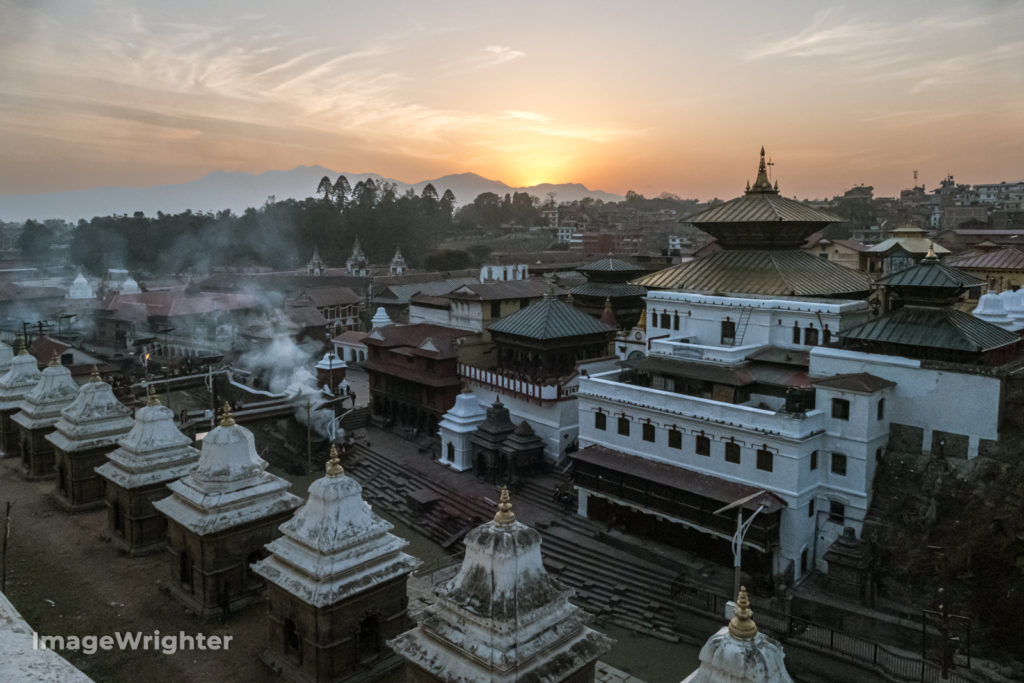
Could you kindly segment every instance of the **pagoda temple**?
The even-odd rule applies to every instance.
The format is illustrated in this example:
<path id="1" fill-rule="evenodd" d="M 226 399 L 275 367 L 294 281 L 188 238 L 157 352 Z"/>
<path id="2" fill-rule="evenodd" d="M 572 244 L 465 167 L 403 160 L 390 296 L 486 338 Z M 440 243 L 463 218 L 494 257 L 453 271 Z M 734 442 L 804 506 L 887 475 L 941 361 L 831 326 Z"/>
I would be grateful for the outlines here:
<path id="1" fill-rule="evenodd" d="M 830 261 L 818 258 L 800 248 L 811 234 L 842 219 L 795 200 L 784 197 L 779 193 L 778 184 L 769 182 L 764 150 L 762 146 L 757 177 L 742 196 L 711 207 L 689 218 L 687 222 L 716 238 L 721 251 L 638 278 L 632 282 L 650 289 L 671 289 L 699 293 L 738 294 L 856 299 L 867 297 L 873 284 L 865 274 Z"/>
<path id="2" fill-rule="evenodd" d="M 136 411 L 134 425 L 125 437 L 119 441 L 119 447 L 107 456 L 109 461 L 95 469 L 97 474 L 106 480 L 105 494 L 108 507 L 108 530 L 112 542 L 132 556 L 165 549 L 167 534 L 167 519 L 154 508 L 153 503 L 169 495 L 168 484 L 185 476 L 195 468 L 200 455 L 199 451 L 191 446 L 193 440 L 181 432 L 174 423 L 174 412 L 161 404 L 151 387 L 147 405 Z"/>
<path id="3" fill-rule="evenodd" d="M 20 454 L 20 445 L 17 428 L 12 419 L 13 415 L 20 410 L 21 403 L 28 392 L 39 382 L 41 375 L 35 357 L 28 353 L 22 338 L 19 337 L 19 351 L 12 359 L 6 372 L 0 379 L 0 446 L 3 452 L 3 457 L 14 457 Z"/>
<path id="4" fill-rule="evenodd" d="M 291 483 L 266 471 L 267 462 L 258 456 L 252 432 L 236 424 L 229 405 L 225 404 L 221 423 L 205 436 L 197 468 L 185 477 L 168 485 L 171 495 L 152 504 L 167 518 L 169 561 L 172 579 L 168 585 L 171 593 L 203 619 L 219 616 L 262 599 L 263 580 L 249 568 L 264 557 L 264 546 L 277 535 L 277 529 L 303 501 L 287 491 Z"/>
<path id="5" fill-rule="evenodd" d="M 572 374 L 578 361 L 606 356 L 609 352 L 609 342 L 615 330 L 600 321 L 556 297 L 552 287 L 541 300 L 493 323 L 488 327 L 496 348 L 496 366 L 506 372 L 534 381 L 554 379 Z"/>
<path id="6" fill-rule="evenodd" d="M 615 320 L 624 329 L 630 329 L 636 324 L 645 306 L 643 299 L 647 291 L 645 287 L 628 282 L 645 274 L 645 269 L 610 255 L 585 265 L 577 269 L 588 281 L 570 290 L 575 307 L 597 318 L 601 318 L 608 303 L 613 312 Z"/>
<path id="7" fill-rule="evenodd" d="M 542 563 L 539 532 L 515 520 L 507 489 L 503 489 L 495 519 L 470 531 L 465 540 L 465 556 L 459 573 L 436 590 L 436 600 L 417 617 L 418 626 L 388 642 L 392 649 L 407 660 L 407 680 L 419 682 L 440 681 L 491 681 L 495 683 L 518 681 L 582 682 L 593 681 L 596 660 L 610 649 L 612 640 L 586 626 L 588 615 L 568 601 L 573 592 L 549 577 Z"/>
<path id="8" fill-rule="evenodd" d="M 72 378 L 70 370 L 61 364 L 55 352 L 48 365 L 42 372 L 38 383 L 26 393 L 19 406 L 20 410 L 11 418 L 19 431 L 24 475 L 29 479 L 40 479 L 55 476 L 55 451 L 52 443 L 44 437 L 54 431 L 63 409 L 71 404 L 78 395 L 79 387 Z"/>
<path id="9" fill-rule="evenodd" d="M 514 431 L 515 427 L 511 420 L 508 408 L 503 405 L 499 397 L 495 397 L 494 403 L 486 409 L 486 417 L 469 438 L 472 450 L 473 467 L 477 476 L 491 483 L 510 483 L 501 479 L 505 469 L 500 463 L 500 450 L 505 441 Z"/>
<path id="10" fill-rule="evenodd" d="M 784 653 L 780 643 L 759 631 L 753 619 L 748 596 L 745 587 L 741 587 L 733 615 L 729 623 L 709 638 L 699 653 L 700 667 L 683 681 L 683 683 L 734 683 L 740 681 L 747 683 L 794 683 L 784 664 Z"/>
<path id="11" fill-rule="evenodd" d="M 82 386 L 73 402 L 63 410 L 53 432 L 45 438 L 54 445 L 57 476 L 55 499 L 68 512 L 77 512 L 104 505 L 104 480 L 96 471 L 97 467 L 107 462 L 107 454 L 117 447 L 117 440 L 129 432 L 134 423 L 130 415 L 131 411 L 117 400 L 110 385 L 102 381 L 95 366 L 90 381 Z"/>
<path id="12" fill-rule="evenodd" d="M 391 534 L 392 525 L 375 514 L 362 497 L 362 486 L 344 473 L 336 448 L 332 446 L 326 474 L 309 486 L 307 502 L 279 529 L 283 535 L 267 545 L 270 555 L 253 566 L 253 571 L 266 580 L 269 624 L 268 645 L 262 659 L 288 681 L 334 682 L 361 672 L 367 678 L 401 665 L 401 661 L 383 644 L 412 626 L 407 611 L 406 578 L 421 562 L 402 551 L 408 542 Z"/>

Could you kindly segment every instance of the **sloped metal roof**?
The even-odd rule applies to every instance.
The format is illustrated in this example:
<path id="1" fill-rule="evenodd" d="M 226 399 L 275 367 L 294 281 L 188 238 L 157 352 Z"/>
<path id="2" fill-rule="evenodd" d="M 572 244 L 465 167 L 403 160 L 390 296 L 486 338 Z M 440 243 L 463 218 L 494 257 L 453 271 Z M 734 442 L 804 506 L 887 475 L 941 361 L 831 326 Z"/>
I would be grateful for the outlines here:
<path id="1" fill-rule="evenodd" d="M 773 251 L 769 250 L 731 251 L 725 250 L 636 279 L 633 283 L 652 289 L 674 289 L 695 292 L 784 296 L 838 297 L 870 292 L 872 285 L 866 274 L 798 250 Z"/>
<path id="2" fill-rule="evenodd" d="M 941 263 L 936 259 L 924 259 L 921 263 L 880 278 L 880 282 L 890 287 L 905 288 L 911 287 L 959 289 L 973 287 L 986 284 L 984 280 Z"/>
<path id="3" fill-rule="evenodd" d="M 895 382 L 867 373 L 856 373 L 839 374 L 828 377 L 815 378 L 811 380 L 814 385 L 864 393 L 874 393 L 883 389 L 895 386 Z"/>
<path id="4" fill-rule="evenodd" d="M 749 193 L 712 207 L 691 216 L 686 220 L 700 228 L 702 224 L 725 223 L 772 222 L 796 222 L 822 224 L 841 222 L 839 217 L 777 194 L 759 193 Z"/>
<path id="5" fill-rule="evenodd" d="M 647 289 L 639 285 L 627 283 L 613 283 L 589 282 L 580 285 L 572 289 L 570 293 L 574 296 L 584 296 L 604 298 L 607 297 L 633 297 L 637 296 L 641 297 L 647 294 Z"/>
<path id="6" fill-rule="evenodd" d="M 990 269 L 1013 270 L 1024 270 L 1024 251 L 1014 247 L 1006 247 L 1000 249 L 979 253 L 963 258 L 958 259 L 949 263 L 952 267 L 967 269 Z"/>
<path id="7" fill-rule="evenodd" d="M 540 300 L 513 314 L 496 321 L 488 327 L 490 331 L 525 337 L 538 340 L 543 340 L 608 333 L 613 330 L 603 323 L 589 315 L 556 298 L 553 293 L 548 293 Z"/>
<path id="8" fill-rule="evenodd" d="M 838 333 L 841 339 L 879 342 L 969 352 L 984 352 L 1014 343 L 1021 339 L 1018 335 L 964 312 L 949 308 L 917 306 L 905 306 L 887 315 Z"/>
<path id="9" fill-rule="evenodd" d="M 643 272 L 644 269 L 627 261 L 609 256 L 589 263 L 577 269 L 582 272 Z"/>

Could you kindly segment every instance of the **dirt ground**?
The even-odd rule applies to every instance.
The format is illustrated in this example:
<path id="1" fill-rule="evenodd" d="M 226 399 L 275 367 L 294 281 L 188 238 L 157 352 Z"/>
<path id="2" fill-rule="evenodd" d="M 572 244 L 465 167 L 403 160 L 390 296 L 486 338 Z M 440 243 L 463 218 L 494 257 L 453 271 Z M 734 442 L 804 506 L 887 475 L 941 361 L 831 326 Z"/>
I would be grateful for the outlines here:
<path id="1" fill-rule="evenodd" d="M 39 635 L 102 635 L 133 631 L 216 635 L 234 635 L 229 649 L 217 651 L 185 651 L 170 655 L 151 650 L 145 652 L 99 651 L 92 655 L 65 651 L 60 654 L 99 683 L 150 681 L 210 681 L 260 683 L 278 680 L 257 658 L 267 636 L 263 605 L 254 605 L 231 616 L 228 622 L 203 624 L 189 615 L 181 605 L 160 591 L 159 585 L 169 570 L 163 554 L 139 558 L 125 557 L 102 538 L 107 523 L 105 509 L 73 516 L 57 510 L 48 497 L 54 486 L 54 481 L 26 482 L 17 474 L 18 459 L 4 459 L 0 461 L 0 505 L 13 501 L 8 558 L 7 596 Z"/>

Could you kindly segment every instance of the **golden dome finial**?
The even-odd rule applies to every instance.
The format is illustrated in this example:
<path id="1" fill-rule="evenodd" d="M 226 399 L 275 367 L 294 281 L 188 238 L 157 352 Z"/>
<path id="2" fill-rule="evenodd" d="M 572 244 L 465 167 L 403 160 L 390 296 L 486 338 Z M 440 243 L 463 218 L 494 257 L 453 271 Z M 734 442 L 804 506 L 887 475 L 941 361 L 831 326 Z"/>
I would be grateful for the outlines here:
<path id="1" fill-rule="evenodd" d="M 332 444 L 330 450 L 330 458 L 326 466 L 326 472 L 327 476 L 339 476 L 345 473 L 339 459 L 339 453 L 336 445 Z"/>
<path id="2" fill-rule="evenodd" d="M 515 521 L 515 517 L 510 500 L 510 495 L 506 486 L 503 486 L 501 492 L 499 500 L 498 511 L 493 520 L 498 524 L 510 524 Z"/>
<path id="3" fill-rule="evenodd" d="M 56 367 L 60 365 L 60 357 L 57 351 L 55 349 L 52 353 L 51 358 L 48 364 L 51 367 Z"/>
<path id="4" fill-rule="evenodd" d="M 937 256 L 934 250 L 934 243 L 930 242 L 928 251 L 924 259 L 931 260 L 937 260 Z"/>
<path id="5" fill-rule="evenodd" d="M 162 405 L 157 395 L 156 389 L 155 385 L 151 384 L 148 388 L 147 406 L 150 407 Z"/>
<path id="6" fill-rule="evenodd" d="M 91 382 L 101 382 L 102 379 L 98 370 L 98 367 L 95 363 L 92 368 L 90 379 Z"/>
<path id="7" fill-rule="evenodd" d="M 230 427 L 235 425 L 236 423 L 233 417 L 232 410 L 229 401 L 224 401 L 222 418 L 220 422 L 220 427 Z"/>
<path id="8" fill-rule="evenodd" d="M 752 619 L 752 612 L 746 589 L 745 587 L 741 587 L 739 593 L 736 604 L 734 615 L 729 623 L 729 633 L 735 638 L 741 640 L 749 640 L 754 638 L 758 632 L 757 626 Z"/>

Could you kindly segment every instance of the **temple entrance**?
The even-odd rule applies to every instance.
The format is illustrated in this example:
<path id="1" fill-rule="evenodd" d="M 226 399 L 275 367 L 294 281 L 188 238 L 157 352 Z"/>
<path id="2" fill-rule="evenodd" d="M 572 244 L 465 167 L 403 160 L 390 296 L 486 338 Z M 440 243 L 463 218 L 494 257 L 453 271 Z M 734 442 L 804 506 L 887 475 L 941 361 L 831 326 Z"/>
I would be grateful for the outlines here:
<path id="1" fill-rule="evenodd" d="M 358 628 L 357 639 L 358 656 L 361 662 L 365 662 L 374 659 L 380 653 L 383 644 L 382 642 L 379 615 L 372 614 L 365 617 L 360 623 Z"/>

